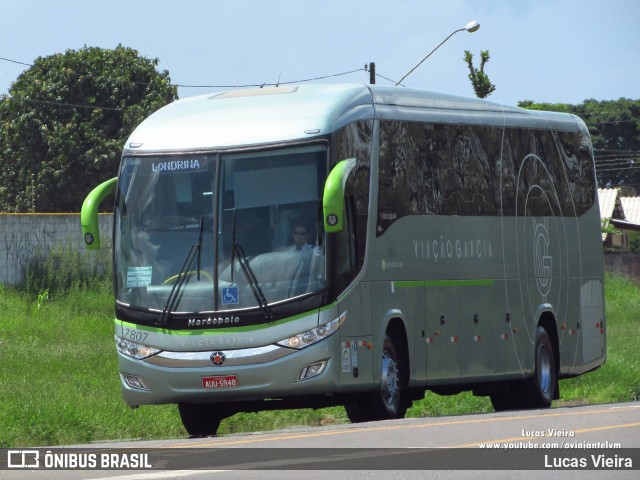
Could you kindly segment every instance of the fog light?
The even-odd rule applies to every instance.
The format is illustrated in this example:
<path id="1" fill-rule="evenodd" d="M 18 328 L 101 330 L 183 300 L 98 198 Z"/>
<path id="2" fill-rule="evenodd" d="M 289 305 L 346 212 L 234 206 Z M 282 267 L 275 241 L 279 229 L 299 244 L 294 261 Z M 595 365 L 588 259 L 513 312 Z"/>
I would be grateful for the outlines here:
<path id="1" fill-rule="evenodd" d="M 132 388 L 136 389 L 145 390 L 149 390 L 149 388 L 141 378 L 137 376 L 133 375 L 123 374 L 122 377 L 127 385 Z"/>
<path id="2" fill-rule="evenodd" d="M 299 381 L 305 380 L 317 376 L 323 372 L 326 365 L 326 361 L 320 362 L 308 365 L 302 368 L 298 380 Z"/>

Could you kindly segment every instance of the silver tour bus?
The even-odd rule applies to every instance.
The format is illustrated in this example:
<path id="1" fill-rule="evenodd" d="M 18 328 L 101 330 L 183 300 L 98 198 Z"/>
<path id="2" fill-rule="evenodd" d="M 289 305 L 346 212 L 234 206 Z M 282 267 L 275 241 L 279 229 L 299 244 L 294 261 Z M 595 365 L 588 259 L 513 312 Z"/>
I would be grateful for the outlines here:
<path id="1" fill-rule="evenodd" d="M 115 192 L 113 239 L 115 334 L 123 396 L 129 406 L 175 403 L 189 435 L 215 435 L 221 420 L 240 411 L 344 405 L 352 422 L 403 417 L 408 407 L 428 390 L 444 395 L 467 391 L 490 397 L 496 410 L 549 407 L 559 396 L 559 381 L 600 367 L 606 355 L 601 233 L 591 141 L 584 123 L 573 115 L 525 110 L 479 100 L 405 88 L 358 85 L 307 85 L 238 90 L 183 99 L 164 107 L 140 124 L 126 142 L 118 177 L 97 186 L 86 198 L 81 215 L 87 248 L 100 248 L 97 208 L 108 195 Z"/>

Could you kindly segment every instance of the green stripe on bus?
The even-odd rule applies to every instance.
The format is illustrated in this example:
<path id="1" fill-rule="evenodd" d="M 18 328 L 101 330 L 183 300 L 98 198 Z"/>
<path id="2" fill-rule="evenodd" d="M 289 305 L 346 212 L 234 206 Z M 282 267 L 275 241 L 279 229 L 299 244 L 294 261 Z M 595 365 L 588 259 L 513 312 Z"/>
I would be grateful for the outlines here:
<path id="1" fill-rule="evenodd" d="M 400 288 L 425 287 L 438 287 L 467 286 L 491 286 L 495 285 L 495 280 L 491 279 L 474 279 L 472 280 L 437 280 L 415 281 L 396 281 L 395 285 Z"/>
<path id="2" fill-rule="evenodd" d="M 399 287 L 400 288 L 408 288 L 419 287 L 423 287 L 425 283 L 424 281 L 395 281 L 395 286 Z"/>

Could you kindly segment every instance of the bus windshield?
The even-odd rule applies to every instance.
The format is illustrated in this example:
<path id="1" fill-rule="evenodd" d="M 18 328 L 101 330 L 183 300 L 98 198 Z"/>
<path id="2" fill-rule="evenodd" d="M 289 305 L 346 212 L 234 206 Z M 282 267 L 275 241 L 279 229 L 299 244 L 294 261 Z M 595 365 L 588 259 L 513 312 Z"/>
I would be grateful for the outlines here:
<path id="1" fill-rule="evenodd" d="M 259 308 L 268 313 L 268 305 L 324 289 L 326 279 L 325 244 L 321 220 L 321 197 L 327 162 L 326 147 L 295 147 L 248 153 L 125 157 L 122 162 L 116 202 L 115 227 L 115 256 L 116 298 L 121 305 L 154 310 L 189 313 Z"/>

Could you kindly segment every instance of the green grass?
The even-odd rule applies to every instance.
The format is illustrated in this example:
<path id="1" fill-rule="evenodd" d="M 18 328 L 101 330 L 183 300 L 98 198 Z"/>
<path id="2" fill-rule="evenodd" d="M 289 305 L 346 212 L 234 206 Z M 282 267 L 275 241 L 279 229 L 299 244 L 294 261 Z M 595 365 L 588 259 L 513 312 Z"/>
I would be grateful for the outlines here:
<path id="1" fill-rule="evenodd" d="M 170 408 L 161 407 L 150 415 L 140 415 L 125 406 L 120 397 L 113 333 L 113 299 L 106 287 L 94 292 L 79 290 L 70 292 L 62 298 L 45 300 L 38 303 L 36 297 L 6 289 L 0 294 L 0 326 L 0 360 L 3 366 L 0 372 L 0 447 L 69 444 L 113 438 L 126 438 L 179 435 L 182 429 Z"/>
<path id="2" fill-rule="evenodd" d="M 27 446 L 72 444 L 121 439 L 155 439 L 180 437 L 185 435 L 175 406 L 146 406 L 133 410 L 127 407 L 121 398 L 113 333 L 113 302 L 109 280 L 73 282 L 54 293 L 44 290 L 27 292 L 0 287 L 0 428 L 0 448 Z M 605 366 L 584 376 L 561 381 L 562 400 L 555 403 L 599 403 L 640 399 L 640 336 L 636 325 L 640 316 L 640 286 L 632 281 L 617 277 L 608 277 L 606 287 L 608 330 L 608 358 Z M 219 434 L 251 431 L 261 431 L 300 425 L 318 425 L 348 422 L 344 409 L 337 407 L 315 411 L 301 410 L 236 415 L 222 422 Z M 424 399 L 415 403 L 407 415 L 413 417 L 493 411 L 489 399 L 465 393 L 446 397 L 428 393 Z"/>
<path id="3" fill-rule="evenodd" d="M 560 386 L 562 399 L 555 404 L 560 405 L 567 403 L 601 403 L 636 400 L 640 400 L 640 285 L 627 278 L 608 275 L 606 283 L 607 359 L 604 366 L 595 371 L 579 377 L 561 381 Z"/>

